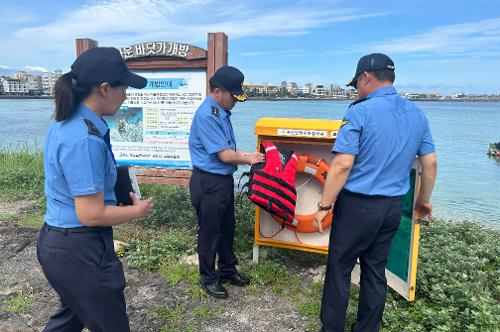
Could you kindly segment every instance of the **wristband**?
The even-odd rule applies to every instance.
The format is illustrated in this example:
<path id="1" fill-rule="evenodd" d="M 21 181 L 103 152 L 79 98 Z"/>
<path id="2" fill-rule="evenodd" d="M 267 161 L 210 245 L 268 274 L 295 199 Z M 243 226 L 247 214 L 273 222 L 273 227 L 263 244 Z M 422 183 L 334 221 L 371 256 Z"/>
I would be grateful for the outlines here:
<path id="1" fill-rule="evenodd" d="M 322 206 L 321 202 L 318 202 L 317 207 L 318 205 L 318 210 L 321 211 L 326 211 L 331 209 L 333 205 L 333 204 L 328 205 L 330 206 Z"/>

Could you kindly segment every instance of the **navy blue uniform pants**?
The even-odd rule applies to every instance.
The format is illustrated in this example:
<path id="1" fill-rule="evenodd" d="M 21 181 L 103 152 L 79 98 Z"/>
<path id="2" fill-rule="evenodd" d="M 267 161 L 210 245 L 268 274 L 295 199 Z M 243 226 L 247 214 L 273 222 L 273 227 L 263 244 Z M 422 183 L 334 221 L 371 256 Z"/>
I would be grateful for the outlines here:
<path id="1" fill-rule="evenodd" d="M 399 227 L 402 211 L 402 197 L 369 196 L 353 193 L 343 189 L 338 197 L 335 207 L 334 218 L 330 235 L 329 250 L 321 310 L 322 331 L 335 332 L 343 332 L 345 323 L 350 287 L 351 273 L 359 257 L 361 271 L 359 303 L 356 323 L 352 327 L 352 331 L 359 332 L 372 332 L 379 331 L 387 292 L 387 281 L 385 275 L 385 267 L 393 236 Z"/>
<path id="2" fill-rule="evenodd" d="M 212 284 L 218 282 L 219 276 L 228 276 L 237 272 L 236 268 L 237 260 L 233 250 L 235 225 L 234 208 L 234 184 L 232 175 L 220 175 L 210 173 L 194 168 L 189 184 L 191 201 L 197 213 L 199 230 L 198 231 L 198 237 L 197 250 L 199 258 L 199 264 L 201 281 L 207 284 Z M 216 253 L 218 256 L 218 273 L 215 268 Z"/>
<path id="3" fill-rule="evenodd" d="M 125 280 L 122 264 L 118 259 L 113 247 L 112 228 L 82 228 L 66 230 L 49 226 L 45 223 L 40 232 L 37 247 L 37 256 L 47 279 L 59 296 L 61 301 L 61 308 L 51 317 L 44 331 L 51 332 L 67 332 L 80 331 L 85 327 L 94 332 L 126 332 L 130 331 L 123 291 L 125 287 Z"/>

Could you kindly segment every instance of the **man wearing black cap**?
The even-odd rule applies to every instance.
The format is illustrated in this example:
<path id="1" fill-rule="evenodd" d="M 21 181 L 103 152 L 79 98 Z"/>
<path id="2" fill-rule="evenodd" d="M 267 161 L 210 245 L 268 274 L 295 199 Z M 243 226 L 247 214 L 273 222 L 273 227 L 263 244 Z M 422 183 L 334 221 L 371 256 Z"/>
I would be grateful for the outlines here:
<path id="1" fill-rule="evenodd" d="M 189 185 L 192 204 L 197 211 L 199 229 L 197 250 L 199 258 L 200 278 L 200 286 L 211 296 L 224 299 L 228 297 L 227 291 L 220 282 L 228 282 L 237 286 L 246 286 L 251 281 L 236 270 L 237 260 L 233 250 L 235 220 L 234 216 L 234 183 L 232 174 L 236 171 L 238 164 L 252 164 L 264 161 L 264 155 L 258 152 L 246 153 L 237 149 L 232 125 L 230 120 L 231 110 L 237 101 L 244 102 L 247 98 L 242 89 L 244 76 L 236 67 L 224 66 L 217 70 L 209 82 L 210 88 L 210 93 L 196 112 L 192 122 L 189 139 L 189 148 L 193 169 Z M 218 254 L 218 272 L 215 268 L 215 259 Z"/>
<path id="2" fill-rule="evenodd" d="M 334 157 L 329 170 L 322 197 L 315 215 L 315 224 L 321 233 L 321 221 L 326 217 L 335 199 L 334 220 L 330 234 L 329 251 L 321 311 L 322 331 L 344 331 L 345 320 L 349 294 L 351 271 L 359 258 L 361 272 L 359 304 L 356 323 L 352 327 L 352 331 L 379 331 L 386 297 L 387 287 L 385 268 L 392 239 L 398 228 L 402 213 L 402 196 L 409 191 L 409 174 L 417 154 L 422 167 L 422 182 L 415 206 L 416 216 L 430 216 L 432 209 L 430 199 L 436 175 L 436 163 L 435 150 L 427 119 L 422 111 L 413 103 L 399 96 L 392 85 L 395 79 L 395 63 L 384 54 L 375 53 L 364 56 L 359 60 L 355 75 L 347 85 L 357 88 L 359 99 L 351 104 L 347 111 L 332 150 Z"/>

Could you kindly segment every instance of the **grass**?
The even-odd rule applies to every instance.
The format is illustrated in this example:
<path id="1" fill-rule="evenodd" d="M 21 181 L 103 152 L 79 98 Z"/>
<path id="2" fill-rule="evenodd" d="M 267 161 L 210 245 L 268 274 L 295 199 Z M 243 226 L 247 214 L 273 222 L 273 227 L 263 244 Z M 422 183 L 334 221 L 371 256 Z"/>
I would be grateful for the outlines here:
<path id="1" fill-rule="evenodd" d="M 164 307 L 156 308 L 155 312 L 157 316 L 165 320 L 164 326 L 160 328 L 160 332 L 188 331 L 194 331 L 194 325 L 191 323 L 185 324 L 185 313 L 187 309 L 185 305 L 178 305 L 176 306 Z"/>
<path id="2" fill-rule="evenodd" d="M 30 228 L 38 228 L 38 229 L 43 225 L 44 221 L 43 222 L 44 214 L 39 211 L 34 211 L 36 212 L 29 212 L 20 214 L 20 218 L 19 221 L 22 226 Z"/>
<path id="3" fill-rule="evenodd" d="M 13 213 L 8 213 L 0 214 L 0 223 L 11 223 L 16 222 L 20 224 L 21 226 L 25 227 L 38 229 L 42 226 L 43 222 L 44 214 L 42 211 L 31 211 L 29 212 L 22 212 L 17 214 Z"/>
<path id="4" fill-rule="evenodd" d="M 199 306 L 193 309 L 193 311 L 194 317 L 202 321 L 208 321 L 212 320 L 215 316 L 215 314 L 214 310 L 204 306 Z"/>
<path id="5" fill-rule="evenodd" d="M 10 147 L 0 146 L 0 168 L 3 172 L 0 172 L 0 189 L 1 187 L 0 198 L 5 201 L 14 201 L 22 199 L 32 199 L 43 200 L 43 183 L 44 179 L 43 170 L 43 155 L 37 143 L 33 144 L 26 142 L 15 147 L 9 146 Z"/>
<path id="6" fill-rule="evenodd" d="M 422 229 L 417 291 L 417 300 L 413 303 L 409 303 L 390 289 L 387 299 L 382 331 L 464 331 L 494 331 L 495 326 L 500 326 L 500 285 L 498 278 L 500 271 L 500 254 L 497 242 L 499 231 L 487 229 L 469 222 L 461 223 L 434 220 L 430 226 Z M 241 204 L 237 205 L 237 214 L 235 249 L 238 256 L 247 258 L 240 260 L 240 271 L 252 277 L 252 284 L 246 288 L 247 294 L 256 296 L 271 291 L 279 298 L 290 303 L 295 303 L 298 312 L 309 319 L 307 326 L 313 330 L 319 328 L 319 317 L 322 289 L 322 284 L 306 284 L 298 277 L 297 272 L 312 266 L 320 266 L 325 264 L 326 256 L 274 248 L 270 248 L 266 259 L 260 265 L 253 265 L 249 262 L 253 241 L 253 214 L 251 205 L 245 197 Z M 171 256 L 176 258 L 183 254 L 178 248 L 187 248 L 189 243 L 194 247 L 196 232 L 183 233 L 178 231 L 186 229 L 184 224 L 176 225 L 169 221 L 163 231 L 173 233 L 167 238 L 150 242 L 162 246 L 170 246 Z M 173 264 L 162 268 L 163 274 L 170 285 L 176 284 L 183 280 L 189 282 L 188 295 L 193 299 L 202 299 L 205 294 L 196 284 L 197 271 Z M 346 326 L 350 326 L 355 321 L 359 294 L 359 287 L 351 286 Z M 157 227 L 164 225 L 160 215 L 158 220 L 149 220 L 148 224 Z M 162 205 L 168 209 L 175 209 L 171 201 Z M 178 189 L 174 196 L 187 198 L 187 194 L 180 193 Z M 191 212 L 183 212 L 184 216 Z M 173 244 L 167 245 L 171 240 Z M 194 251 L 186 251 L 190 254 Z"/>
<path id="7" fill-rule="evenodd" d="M 172 327 L 168 326 L 163 326 L 165 327 L 160 328 L 159 332 L 176 332 L 181 331 L 188 332 L 192 332 L 196 331 L 193 323 L 186 323 L 188 324 L 183 324 L 182 327 L 176 326 Z"/>
<path id="8" fill-rule="evenodd" d="M 317 283 L 311 283 L 311 289 L 307 295 L 305 301 L 299 303 L 297 307 L 300 314 L 304 316 L 308 316 L 314 318 L 319 317 L 321 305 L 321 298 L 322 294 L 323 284 Z"/>
<path id="9" fill-rule="evenodd" d="M 181 326 L 172 326 L 174 327 L 166 326 L 160 328 L 159 332 L 176 332 L 180 331 L 187 332 L 192 332 L 196 331 L 195 326 L 193 323 L 186 323 L 188 324 L 184 324 Z"/>
<path id="10" fill-rule="evenodd" d="M 24 314 L 30 306 L 35 300 L 36 296 L 33 289 L 31 285 L 27 285 L 25 289 L 17 293 L 17 294 L 6 299 L 4 306 L 2 310 L 5 312 L 14 313 L 18 315 Z"/>
<path id="11" fill-rule="evenodd" d="M 206 292 L 198 286 L 197 282 L 196 284 L 192 284 L 187 288 L 186 292 L 192 300 L 194 300 L 199 301 L 207 298 L 208 296 Z"/>
<path id="12" fill-rule="evenodd" d="M 170 229 L 164 228 L 153 233 L 149 241 L 142 241 L 136 238 L 128 239 L 122 239 L 126 242 L 129 242 L 130 244 L 125 253 L 129 266 L 135 268 L 152 271 L 157 271 L 165 263 L 171 264 L 173 260 L 176 260 L 183 255 L 188 255 L 194 252 L 195 235 L 192 229 L 180 228 L 172 228 Z"/>
<path id="13" fill-rule="evenodd" d="M 181 282 L 181 281 L 185 281 L 191 284 L 196 284 L 199 279 L 199 272 L 197 267 L 179 263 L 174 261 L 175 262 L 166 262 L 161 265 L 159 269 L 159 274 L 164 277 L 166 281 L 168 286 L 174 286 Z"/>
<path id="14" fill-rule="evenodd" d="M 310 317 L 315 318 L 319 317 L 321 306 L 321 301 L 317 299 L 309 299 L 305 301 L 305 302 L 298 305 L 298 311 L 301 315 Z"/>
<path id="15" fill-rule="evenodd" d="M 17 214 L 13 213 L 4 213 L 0 214 L 0 224 L 3 223 L 9 223 L 17 221 L 19 218 L 19 216 Z"/>
<path id="16" fill-rule="evenodd" d="M 192 311 L 194 317 L 200 320 L 209 320 L 214 317 L 214 313 L 208 308 L 201 306 L 196 307 L 195 309 L 191 310 L 185 305 L 181 305 L 160 307 L 155 310 L 155 314 L 159 317 L 164 320 L 164 326 L 161 327 L 159 331 L 162 332 L 175 332 L 180 331 L 193 332 L 197 330 L 195 327 L 196 326 L 194 322 L 189 322 L 186 320 L 186 316 L 190 315 Z"/>
<path id="17" fill-rule="evenodd" d="M 160 318 L 162 318 L 166 319 L 169 324 L 176 325 L 182 323 L 183 313 L 186 309 L 184 305 L 177 305 L 179 306 L 171 307 L 161 307 L 156 309 L 155 312 Z"/>
<path id="18" fill-rule="evenodd" d="M 498 245 L 499 231 L 486 228 L 471 222 L 459 223 L 433 219 L 429 227 L 423 227 L 421 232 L 416 301 L 410 304 L 394 291 L 389 290 L 383 320 L 382 331 L 495 331 L 500 324 L 500 249 Z M 195 253 L 196 233 L 196 215 L 189 202 L 189 195 L 185 187 L 162 185 L 140 185 L 143 195 L 155 197 L 155 212 L 147 218 L 115 228 L 117 238 L 130 244 L 125 253 L 124 259 L 130 267 L 154 272 L 165 278 L 165 287 L 173 287 L 183 283 L 190 302 L 196 302 L 195 309 L 189 310 L 182 305 L 159 308 L 155 313 L 166 322 L 160 331 L 194 331 L 199 328 L 199 322 L 211 320 L 217 313 L 199 303 L 204 303 L 207 296 L 197 283 L 199 277 L 197 268 L 181 263 L 181 258 Z M 326 256 L 268 247 L 268 256 L 258 265 L 252 265 L 250 261 L 253 243 L 254 207 L 245 196 L 236 206 L 235 252 L 240 259 L 240 270 L 252 278 L 252 284 L 245 288 L 245 293 L 256 297 L 271 292 L 284 304 L 294 304 L 298 313 L 306 318 L 306 330 L 319 330 L 319 314 L 322 290 L 322 284 L 300 279 L 298 272 L 324 265 Z M 14 152 L 0 149 L 0 185 L 3 189 L 0 198 L 9 201 L 28 199 L 36 200 L 36 209 L 15 215 L 0 214 L 0 223 L 18 222 L 26 226 L 39 227 L 43 213 L 43 185 L 42 154 L 36 151 L 29 151 L 27 149 Z M 32 288 L 27 288 L 18 294 L 7 299 L 3 309 L 21 313 L 26 310 L 35 298 Z M 352 286 L 347 315 L 347 327 L 355 321 L 359 288 Z"/>
<path id="19" fill-rule="evenodd" d="M 244 264 L 240 267 L 241 273 L 248 275 L 252 279 L 252 283 L 262 287 L 270 288 L 275 294 L 281 295 L 285 295 L 291 299 L 296 299 L 302 292 L 302 288 L 299 277 L 293 274 L 289 271 L 281 264 L 268 260 L 267 260 L 257 265 L 251 264 Z"/>

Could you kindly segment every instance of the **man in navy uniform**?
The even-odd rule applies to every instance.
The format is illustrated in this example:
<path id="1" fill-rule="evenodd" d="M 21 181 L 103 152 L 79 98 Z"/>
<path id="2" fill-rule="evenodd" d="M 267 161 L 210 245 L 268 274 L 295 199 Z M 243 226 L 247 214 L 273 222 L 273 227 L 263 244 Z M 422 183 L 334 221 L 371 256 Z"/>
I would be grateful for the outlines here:
<path id="1" fill-rule="evenodd" d="M 247 98 L 242 88 L 244 77 L 241 71 L 234 67 L 228 66 L 223 66 L 216 71 L 214 75 L 209 81 L 210 93 L 196 112 L 192 122 L 189 139 L 189 148 L 193 169 L 189 185 L 191 201 L 197 212 L 199 229 L 197 250 L 199 258 L 200 279 L 200 286 L 211 296 L 224 299 L 228 297 L 227 291 L 220 283 L 227 282 L 237 286 L 247 286 L 251 281 L 236 270 L 237 260 L 233 250 L 235 222 L 234 213 L 234 181 L 232 175 L 240 164 L 252 164 L 264 161 L 264 155 L 257 152 L 247 153 L 237 149 L 233 128 L 230 119 L 231 114 L 230 110 L 235 106 L 236 101 L 244 102 Z M 218 257 L 218 272 L 215 268 L 216 253 Z"/>
<path id="2" fill-rule="evenodd" d="M 377 53 L 364 56 L 359 60 L 355 75 L 348 85 L 356 88 L 360 99 L 351 104 L 347 111 L 332 150 L 335 154 L 328 173 L 322 198 L 318 205 L 318 211 L 315 216 L 315 224 L 321 233 L 321 222 L 327 215 L 335 198 L 334 219 L 330 235 L 329 250 L 321 311 L 322 331 L 344 331 L 350 284 L 351 271 L 359 257 L 361 271 L 359 305 L 356 323 L 352 327 L 352 331 L 379 332 L 387 291 L 387 281 L 385 275 L 385 268 L 392 239 L 398 228 L 402 213 L 402 196 L 409 191 L 409 174 L 417 154 L 422 167 L 422 183 L 415 207 L 416 216 L 429 216 L 433 210 L 430 200 L 437 169 L 434 144 L 426 116 L 414 103 L 399 96 L 393 86 L 395 78 L 394 62 L 386 55 Z"/>

